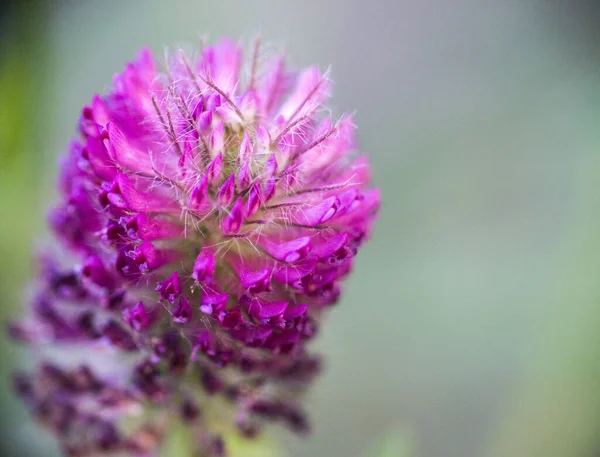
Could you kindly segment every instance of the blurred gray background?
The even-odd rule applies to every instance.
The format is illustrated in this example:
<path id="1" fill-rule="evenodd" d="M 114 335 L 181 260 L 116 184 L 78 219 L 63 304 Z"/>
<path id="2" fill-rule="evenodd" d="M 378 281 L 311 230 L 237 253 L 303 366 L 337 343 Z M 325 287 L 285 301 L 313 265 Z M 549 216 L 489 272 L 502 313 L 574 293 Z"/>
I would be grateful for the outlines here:
<path id="1" fill-rule="evenodd" d="M 112 76 L 145 44 L 159 53 L 166 47 L 195 45 L 203 34 L 213 41 L 225 34 L 248 42 L 259 32 L 265 41 L 284 46 L 294 66 L 331 65 L 335 84 L 332 106 L 337 114 L 355 110 L 361 148 L 371 155 L 376 185 L 382 188 L 383 207 L 372 241 L 361 252 L 341 304 L 332 313 L 315 348 L 327 355 L 326 370 L 308 399 L 315 431 L 309 439 L 299 439 L 277 429 L 273 433 L 290 457 L 362 457 L 386 434 L 408 436 L 413 457 L 592 457 L 600 455 L 600 138 L 599 7 L 590 1 L 460 0 L 157 1 L 149 0 L 17 2 L 3 10 L 0 47 L 0 306 L 4 320 L 22 313 L 25 283 L 32 273 L 32 250 L 48 239 L 44 213 L 53 199 L 57 159 L 74 133 L 81 106 L 109 87 Z M 8 457 L 51 456 L 52 441 L 31 424 L 7 387 L 1 389 L 0 432 Z M 27 355 L 3 340 L 0 369 L 3 379 Z"/>

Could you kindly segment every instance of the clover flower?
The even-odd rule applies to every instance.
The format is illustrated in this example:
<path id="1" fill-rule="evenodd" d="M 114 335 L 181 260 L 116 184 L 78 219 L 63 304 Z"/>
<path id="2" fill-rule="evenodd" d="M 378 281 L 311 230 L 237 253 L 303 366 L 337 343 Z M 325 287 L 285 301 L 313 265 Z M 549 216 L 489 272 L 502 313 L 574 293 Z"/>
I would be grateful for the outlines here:
<path id="1" fill-rule="evenodd" d="M 59 183 L 61 202 L 50 214 L 51 227 L 62 242 L 59 255 L 43 257 L 40 277 L 29 315 L 11 328 L 14 338 L 51 349 L 33 373 L 15 375 L 15 388 L 38 420 L 57 434 L 66 456 L 84 456 L 110 452 L 153 456 L 170 426 L 178 417 L 191 428 L 200 455 L 225 455 L 228 432 L 255 437 L 267 421 L 278 421 L 301 433 L 309 429 L 300 400 L 319 368 L 319 359 L 306 351 L 322 322 L 324 313 L 339 300 L 341 282 L 350 273 L 354 257 L 368 236 L 379 206 L 379 191 L 369 187 L 370 169 L 366 157 L 356 154 L 355 127 L 349 115 L 333 121 L 324 109 L 332 82 L 314 66 L 295 73 L 286 69 L 283 57 L 262 59 L 257 41 L 244 68 L 241 48 L 226 39 L 202 50 L 196 59 L 181 52 L 168 59 L 161 71 L 147 49 L 115 77 L 108 94 L 94 97 L 79 118 L 79 132 L 62 163 Z"/>

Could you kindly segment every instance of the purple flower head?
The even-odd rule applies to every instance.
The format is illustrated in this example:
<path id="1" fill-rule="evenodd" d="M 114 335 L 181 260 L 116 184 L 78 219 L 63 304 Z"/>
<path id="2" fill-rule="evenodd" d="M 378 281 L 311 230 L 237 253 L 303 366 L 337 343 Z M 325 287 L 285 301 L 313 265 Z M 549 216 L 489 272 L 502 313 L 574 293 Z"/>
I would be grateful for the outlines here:
<path id="1" fill-rule="evenodd" d="M 67 455 L 81 456 L 104 452 L 150 455 L 160 445 L 171 417 L 179 417 L 193 428 L 200 448 L 222 455 L 228 439 L 217 435 L 214 419 L 201 413 L 221 397 L 234 404 L 229 423 L 246 436 L 257 436 L 264 422 L 278 421 L 301 433 L 309 429 L 299 400 L 319 368 L 318 360 L 307 353 L 307 344 L 321 326 L 324 311 L 339 299 L 342 281 L 350 272 L 356 252 L 369 235 L 379 207 L 379 191 L 369 187 L 370 169 L 367 159 L 356 153 L 355 128 L 350 115 L 331 120 L 324 111 L 332 83 L 315 67 L 289 72 L 280 56 L 263 63 L 257 45 L 244 65 L 241 48 L 226 39 L 204 49 L 196 60 L 179 52 L 160 70 L 147 49 L 115 77 L 109 93 L 95 96 L 79 118 L 79 133 L 63 161 L 59 184 L 62 200 L 50 217 L 51 225 L 76 265 L 65 269 L 46 259 L 39 290 L 28 318 L 11 329 L 21 340 L 90 350 L 85 366 L 45 362 L 33 375 L 15 377 L 16 389 L 38 419 L 57 434 Z M 94 355 L 99 350 L 110 351 L 114 372 L 107 374 Z M 132 429 L 127 417 L 136 413 L 138 428 Z"/>

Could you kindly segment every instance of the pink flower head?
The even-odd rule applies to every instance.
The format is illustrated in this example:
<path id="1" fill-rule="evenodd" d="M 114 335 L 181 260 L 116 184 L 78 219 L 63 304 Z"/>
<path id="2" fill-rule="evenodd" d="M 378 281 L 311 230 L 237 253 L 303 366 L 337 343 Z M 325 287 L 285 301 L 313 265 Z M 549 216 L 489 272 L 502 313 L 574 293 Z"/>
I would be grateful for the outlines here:
<path id="1" fill-rule="evenodd" d="M 205 404 L 218 394 L 236 405 L 231 421 L 247 436 L 255 436 L 264 420 L 278 420 L 301 432 L 308 427 L 297 400 L 318 369 L 318 361 L 306 352 L 306 344 L 316 333 L 325 310 L 339 299 L 342 280 L 349 274 L 356 252 L 368 237 L 379 206 L 379 191 L 369 187 L 370 169 L 366 158 L 356 153 L 355 127 L 350 116 L 332 119 L 323 110 L 332 84 L 315 66 L 291 73 L 279 56 L 262 65 L 257 45 L 244 68 L 241 49 L 227 39 L 203 50 L 197 60 L 177 53 L 161 71 L 147 49 L 114 78 L 112 89 L 105 96 L 95 96 L 79 118 L 79 132 L 63 162 L 60 183 L 62 202 L 51 214 L 51 225 L 79 266 L 65 270 L 46 260 L 42 285 L 30 318 L 12 329 L 23 340 L 113 349 L 117 375 L 103 377 L 94 371 L 94 355 L 82 366 L 46 362 L 34 375 L 18 377 L 17 388 L 40 420 L 57 433 L 68 455 L 87 455 L 99 451 L 149 453 L 160 443 L 169 415 L 178 414 L 192 426 L 202 449 L 224 450 L 222 438 L 214 435 L 211 420 L 201 415 Z M 122 425 L 132 406 L 159 406 L 137 430 L 127 429 Z"/>

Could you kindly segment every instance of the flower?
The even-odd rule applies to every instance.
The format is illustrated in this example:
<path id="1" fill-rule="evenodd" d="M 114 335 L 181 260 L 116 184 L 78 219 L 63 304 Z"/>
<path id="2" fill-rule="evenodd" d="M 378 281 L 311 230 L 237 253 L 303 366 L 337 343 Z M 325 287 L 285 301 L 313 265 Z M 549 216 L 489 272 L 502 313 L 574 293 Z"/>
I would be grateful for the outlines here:
<path id="1" fill-rule="evenodd" d="M 332 83 L 314 66 L 295 73 L 287 70 L 281 57 L 262 62 L 257 40 L 244 72 L 241 49 L 227 38 L 205 49 L 194 59 L 181 52 L 168 60 L 161 72 L 147 49 L 114 78 L 111 90 L 84 107 L 79 122 L 79 132 L 63 161 L 60 181 L 61 202 L 51 213 L 49 222 L 75 266 L 63 267 L 53 256 L 43 259 L 41 277 L 30 315 L 11 329 L 20 340 L 59 348 L 31 374 L 17 374 L 14 386 L 36 417 L 57 434 L 67 456 L 80 456 L 109 451 L 151 455 L 176 415 L 192 427 L 199 449 L 219 455 L 225 452 L 229 424 L 248 437 L 257 435 L 265 421 L 279 420 L 300 433 L 309 429 L 299 400 L 319 368 L 319 359 L 307 352 L 307 343 L 316 334 L 325 311 L 339 299 L 341 282 L 350 272 L 354 257 L 368 236 L 379 206 L 379 191 L 369 187 L 370 169 L 366 158 L 355 153 L 354 125 L 349 115 L 334 121 L 322 112 Z M 84 361 L 74 362 L 72 352 L 84 350 Z"/>

